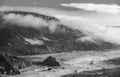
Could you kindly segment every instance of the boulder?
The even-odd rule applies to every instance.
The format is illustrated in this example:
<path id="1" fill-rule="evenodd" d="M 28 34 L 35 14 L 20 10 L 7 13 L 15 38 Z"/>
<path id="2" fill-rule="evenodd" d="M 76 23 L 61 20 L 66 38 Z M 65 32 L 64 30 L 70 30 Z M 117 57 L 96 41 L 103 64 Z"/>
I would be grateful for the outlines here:
<path id="1" fill-rule="evenodd" d="M 1 69 L 0 67 L 0 73 L 3 74 L 12 74 L 18 72 L 19 72 L 19 71 L 12 67 L 11 63 L 9 63 L 4 55 L 0 54 L 0 65 Z"/>
<path id="2" fill-rule="evenodd" d="M 46 58 L 42 63 L 42 65 L 49 66 L 60 66 L 60 64 L 56 59 L 55 57 L 50 56 Z"/>
<path id="3" fill-rule="evenodd" d="M 5 55 L 1 54 L 0 55 L 0 74 L 12 74 L 10 75 L 20 74 L 19 68 L 20 69 L 27 67 L 29 65 L 30 65 L 31 62 L 30 62 L 23 58 L 15 57 L 17 56 L 12 56 L 8 54 L 3 54 Z"/>
<path id="4" fill-rule="evenodd" d="M 32 62 L 31 61 L 27 59 L 14 56 L 11 56 L 9 57 L 10 61 L 9 62 L 11 63 L 13 67 L 19 70 L 20 69 L 22 69 L 28 66 L 31 66 L 32 64 Z"/>

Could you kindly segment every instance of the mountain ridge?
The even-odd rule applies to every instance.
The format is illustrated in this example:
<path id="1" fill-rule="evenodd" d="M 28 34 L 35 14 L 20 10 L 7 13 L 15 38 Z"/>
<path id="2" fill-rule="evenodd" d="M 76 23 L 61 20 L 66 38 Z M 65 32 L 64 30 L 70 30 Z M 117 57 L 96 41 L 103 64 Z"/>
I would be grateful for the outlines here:
<path id="1" fill-rule="evenodd" d="M 92 42 L 84 41 L 86 42 L 81 41 L 77 42 L 76 40 L 79 38 L 85 37 L 87 35 L 82 32 L 78 30 L 73 29 L 61 23 L 56 26 L 54 31 L 52 33 L 51 31 L 48 23 L 48 26 L 42 26 L 41 28 L 37 29 L 31 26 L 21 26 L 21 24 L 19 24 L 8 22 L 6 22 L 5 18 L 4 20 L 4 16 L 9 15 L 7 14 L 12 14 L 25 16 L 30 15 L 34 16 L 38 18 L 41 18 L 47 22 L 49 22 L 54 21 L 59 23 L 60 20 L 54 17 L 49 16 L 36 13 L 31 12 L 17 11 L 5 11 L 4 13 L 3 11 L 0 17 L 0 51 L 1 51 L 0 53 L 10 53 L 16 55 L 29 55 L 38 54 L 53 53 L 68 52 L 84 50 L 86 51 L 91 50 L 97 50 L 101 51 L 105 49 L 111 49 L 117 47 L 117 45 L 109 42 L 104 42 L 106 41 L 101 40 L 99 44 Z M 41 41 L 44 43 L 40 44 L 30 44 L 33 42 L 37 42 L 35 41 L 39 42 Z M 29 39 L 29 41 L 26 41 L 25 38 Z"/>

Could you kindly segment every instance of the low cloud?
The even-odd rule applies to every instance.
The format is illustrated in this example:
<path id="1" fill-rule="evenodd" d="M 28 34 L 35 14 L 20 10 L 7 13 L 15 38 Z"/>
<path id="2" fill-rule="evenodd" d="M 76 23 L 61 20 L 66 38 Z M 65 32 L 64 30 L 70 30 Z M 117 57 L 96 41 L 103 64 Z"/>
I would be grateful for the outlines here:
<path id="1" fill-rule="evenodd" d="M 90 23 L 90 21 L 86 20 L 80 18 L 79 20 L 74 18 L 73 16 L 71 20 L 71 16 L 64 17 L 66 16 L 62 17 L 57 16 L 59 17 L 57 18 L 60 18 L 61 22 L 66 25 L 74 29 L 79 30 L 85 34 L 86 34 L 86 36 L 79 39 L 79 40 L 84 41 L 89 41 L 95 43 L 95 41 L 97 41 L 98 39 L 98 41 L 102 40 L 108 42 L 119 44 L 120 44 L 120 39 L 119 41 L 120 37 L 120 28 L 109 27 L 111 26 L 108 27 L 104 25 L 94 24 L 95 23 Z"/>
<path id="2" fill-rule="evenodd" d="M 50 31 L 50 32 L 54 32 L 56 27 L 59 23 L 58 21 L 54 20 L 50 20 L 49 23 L 46 19 L 45 21 L 42 17 L 36 17 L 33 15 L 31 15 L 27 14 L 29 15 L 24 15 L 24 16 L 20 14 L 10 13 L 8 14 L 3 15 L 3 19 L 5 19 L 4 23 L 16 24 L 20 26 L 27 27 L 32 27 L 38 29 L 40 29 L 42 27 L 48 27 Z"/>
<path id="3" fill-rule="evenodd" d="M 120 13 L 120 6 L 116 4 L 102 4 L 88 3 L 71 3 L 69 4 L 60 4 L 61 6 L 72 7 L 85 10 L 90 11 L 94 11 L 98 12 L 107 13 L 115 14 Z"/>

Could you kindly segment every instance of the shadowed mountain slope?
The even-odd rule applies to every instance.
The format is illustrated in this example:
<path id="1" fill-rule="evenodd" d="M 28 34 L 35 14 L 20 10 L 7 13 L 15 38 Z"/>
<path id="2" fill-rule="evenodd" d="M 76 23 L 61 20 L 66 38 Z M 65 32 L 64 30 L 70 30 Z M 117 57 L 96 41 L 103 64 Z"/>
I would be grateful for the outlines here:
<path id="1" fill-rule="evenodd" d="M 49 27 L 49 25 L 47 26 L 43 26 L 37 29 L 31 26 L 22 26 L 22 24 L 18 24 L 14 23 L 11 24 L 12 21 L 6 22 L 6 19 L 3 17 L 10 14 L 12 14 L 24 16 L 31 15 L 31 16 L 43 19 L 46 23 L 53 22 L 59 23 L 59 21 L 61 21 L 54 17 L 40 14 L 31 12 L 17 11 L 4 11 L 6 12 L 1 12 L 0 21 L 0 53 L 10 53 L 14 55 L 27 55 L 40 54 L 51 53 L 68 52 L 83 50 L 102 50 L 115 48 L 118 46 L 115 44 L 111 44 L 113 43 L 106 42 L 102 40 L 97 41 L 97 43 L 95 42 L 84 41 L 84 42 L 79 40 L 79 41 L 76 40 L 86 36 L 87 35 L 81 32 L 81 31 L 73 29 L 61 23 L 56 26 L 54 31 L 52 33 Z"/>

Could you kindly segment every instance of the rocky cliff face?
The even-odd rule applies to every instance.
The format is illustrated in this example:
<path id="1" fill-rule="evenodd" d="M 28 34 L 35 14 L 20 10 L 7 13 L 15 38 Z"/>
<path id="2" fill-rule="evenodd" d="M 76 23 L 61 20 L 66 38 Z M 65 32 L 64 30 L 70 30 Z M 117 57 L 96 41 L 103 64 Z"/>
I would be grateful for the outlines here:
<path id="1" fill-rule="evenodd" d="M 100 43 L 91 42 L 87 41 L 77 41 L 78 38 L 81 38 L 86 36 L 85 34 L 78 30 L 73 29 L 68 27 L 68 26 L 62 24 L 58 24 L 55 29 L 54 32 L 51 32 L 49 27 L 47 26 L 42 27 L 39 29 L 34 28 L 30 26 L 21 26 L 21 24 L 15 24 L 17 23 L 10 24 L 10 22 L 6 22 L 6 21 L 3 16 L 10 14 L 21 15 L 23 16 L 28 15 L 32 15 L 32 16 L 41 18 L 47 22 L 55 21 L 57 22 L 61 21 L 57 19 L 57 18 L 45 15 L 35 13 L 31 12 L 15 11 L 4 11 L 6 12 L 2 12 L 0 19 L 0 53 L 10 53 L 14 55 L 27 55 L 40 54 L 51 53 L 68 52 L 84 50 L 101 50 L 115 48 L 117 45 L 107 42 L 101 40 Z"/>

